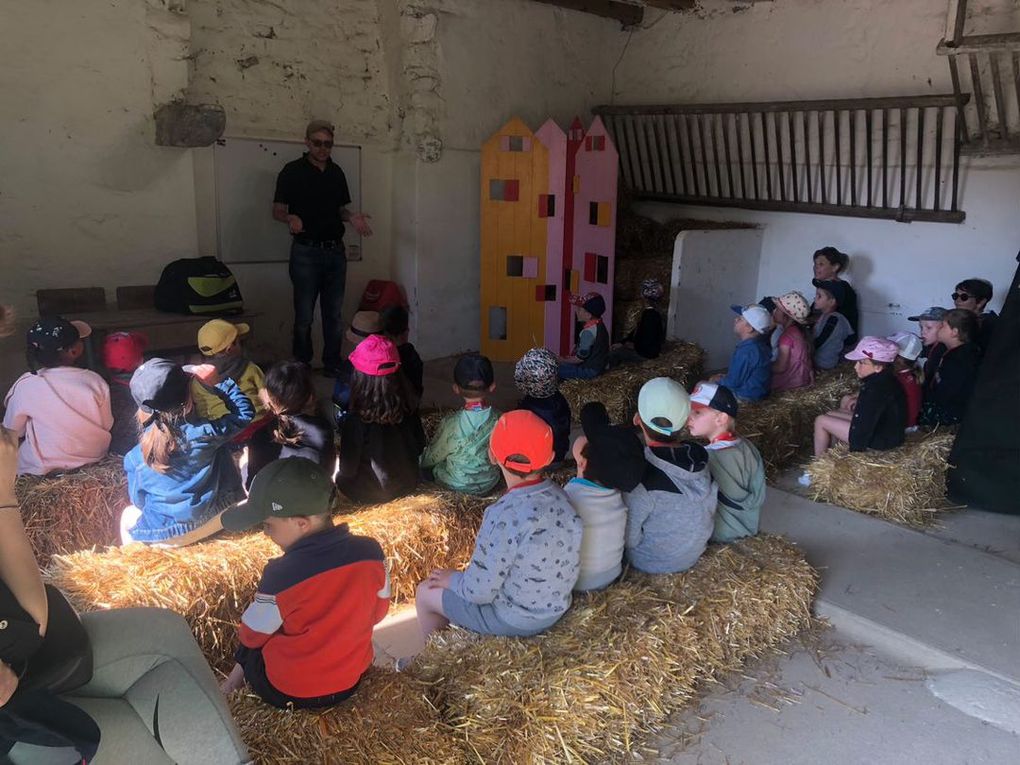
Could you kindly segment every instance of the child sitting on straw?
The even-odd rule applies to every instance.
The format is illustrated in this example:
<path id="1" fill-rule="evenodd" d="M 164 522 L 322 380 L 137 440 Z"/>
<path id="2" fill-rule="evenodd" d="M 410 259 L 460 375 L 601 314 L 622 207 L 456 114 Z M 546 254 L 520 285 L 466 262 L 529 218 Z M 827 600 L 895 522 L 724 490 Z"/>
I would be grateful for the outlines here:
<path id="1" fill-rule="evenodd" d="M 636 328 L 619 343 L 611 347 L 609 358 L 609 367 L 613 368 L 621 364 L 659 358 L 665 337 L 665 322 L 658 305 L 664 294 L 663 284 L 653 278 L 648 278 L 641 282 L 641 295 L 646 304 L 639 318 Z"/>
<path id="2" fill-rule="evenodd" d="M 84 341 L 92 332 L 85 322 L 67 320 L 61 317 L 43 317 L 28 330 L 26 341 L 26 356 L 30 372 L 20 376 L 10 388 L 4 401 L 6 411 L 2 425 L 15 433 L 21 441 L 18 456 L 18 474 L 45 475 L 52 472 L 76 469 L 97 462 L 107 454 L 111 441 L 112 417 L 109 386 L 97 373 L 76 367 L 84 352 Z"/>
<path id="3" fill-rule="evenodd" d="M 353 366 L 348 358 L 344 358 L 337 367 L 332 397 L 334 417 L 337 426 L 341 427 L 348 413 L 350 399 L 351 379 L 353 372 Z M 379 313 L 375 311 L 358 311 L 354 315 L 345 332 L 345 338 L 355 347 L 370 335 L 382 333 L 382 325 Z"/>
<path id="4" fill-rule="evenodd" d="M 974 339 L 979 331 L 977 318 L 973 312 L 963 309 L 954 309 L 947 312 L 937 333 L 938 340 L 947 348 L 940 357 L 931 377 L 925 379 L 920 423 L 928 427 L 957 424 L 961 421 L 974 387 L 981 358 L 981 351 Z"/>
<path id="5" fill-rule="evenodd" d="M 846 346 L 855 333 L 849 321 L 840 311 L 840 307 L 846 302 L 848 285 L 839 279 L 825 280 L 814 279 L 812 283 L 816 288 L 814 307 L 821 313 L 814 324 L 814 364 L 816 368 L 826 370 L 834 368 L 842 357 Z"/>
<path id="6" fill-rule="evenodd" d="M 395 304 L 384 308 L 380 314 L 382 333 L 394 343 L 397 347 L 401 362 L 401 371 L 408 379 L 413 389 L 420 400 L 424 393 L 424 385 L 423 381 L 424 369 L 423 362 L 414 345 L 409 342 L 409 316 L 408 311 L 403 305 Z"/>
<path id="7" fill-rule="evenodd" d="M 500 479 L 499 469 L 488 458 L 489 438 L 501 413 L 486 402 L 485 395 L 495 390 L 493 367 L 489 359 L 477 354 L 467 354 L 458 359 L 454 372 L 454 393 L 464 398 L 464 407 L 443 419 L 422 455 L 420 464 L 425 478 L 452 490 L 469 494 L 484 495 L 491 491 Z"/>
<path id="8" fill-rule="evenodd" d="M 672 379 L 661 377 L 646 382 L 640 390 L 634 424 L 640 427 L 645 439 L 645 467 L 639 486 L 623 495 L 628 511 L 626 538 L 626 554 L 632 566 L 647 573 L 671 573 L 683 571 L 693 566 L 704 551 L 713 530 L 713 517 L 717 501 L 717 488 L 709 472 L 707 451 L 700 444 L 680 439 L 680 433 L 687 422 L 690 409 L 689 396 L 683 387 Z"/>
<path id="9" fill-rule="evenodd" d="M 490 457 L 500 468 L 509 490 L 485 511 L 470 564 L 463 572 L 439 568 L 418 586 L 415 604 L 421 633 L 426 637 L 451 623 L 482 634 L 509 636 L 531 636 L 545 631 L 560 619 L 571 605 L 571 591 L 578 577 L 583 526 L 562 489 L 540 474 L 553 458 L 551 429 L 532 412 L 516 410 L 501 416 L 490 439 Z"/>
<path id="10" fill-rule="evenodd" d="M 778 327 L 772 336 L 779 335 L 772 364 L 771 391 L 778 392 L 800 388 L 814 383 L 814 372 L 812 360 L 812 349 L 804 326 L 810 314 L 811 307 L 803 295 L 796 291 L 792 291 L 776 299 L 772 317 Z"/>
<path id="11" fill-rule="evenodd" d="M 260 390 L 264 387 L 265 379 L 262 369 L 245 357 L 241 342 L 251 329 L 245 323 L 236 324 L 220 319 L 213 319 L 202 326 L 198 332 L 197 344 L 204 357 L 203 363 L 214 366 L 219 379 L 231 379 L 250 401 L 254 409 L 257 420 L 262 420 L 265 412 L 265 407 L 260 397 Z M 191 382 L 191 390 L 196 413 L 202 419 L 215 420 L 228 414 L 228 407 L 222 396 L 215 390 L 204 384 L 200 377 L 194 376 Z"/>
<path id="12" fill-rule="evenodd" d="M 336 479 L 337 487 L 355 503 L 377 503 L 390 501 L 414 491 L 419 479 L 419 457 L 424 447 L 424 433 L 417 411 L 417 398 L 407 378 L 399 374 L 400 360 L 396 345 L 382 335 L 370 335 L 359 344 L 349 356 L 352 366 L 350 408 L 341 430 L 339 469 Z"/>
<path id="13" fill-rule="evenodd" d="M 836 442 L 847 443 L 850 451 L 863 451 L 867 449 L 886 450 L 903 445 L 907 418 L 906 396 L 893 371 L 893 365 L 899 352 L 897 345 L 889 339 L 867 336 L 860 340 L 854 350 L 846 354 L 846 358 L 855 362 L 855 371 L 862 384 L 856 398 L 845 397 L 841 408 L 816 417 L 814 425 L 814 456 L 821 456 Z M 804 486 L 811 486 L 810 476 L 806 471 L 798 480 Z"/>
<path id="14" fill-rule="evenodd" d="M 259 395 L 271 419 L 270 423 L 253 435 L 248 445 L 248 459 L 244 474 L 244 483 L 247 488 L 260 470 L 273 461 L 290 457 L 301 457 L 317 463 L 332 476 L 336 467 L 336 454 L 333 426 L 325 419 L 315 415 L 315 390 L 309 365 L 294 361 L 283 361 L 271 367 L 265 377 L 265 386 Z"/>
<path id="15" fill-rule="evenodd" d="M 897 332 L 887 338 L 897 344 L 899 351 L 894 364 L 894 371 L 897 379 L 904 391 L 907 409 L 907 429 L 916 429 L 920 413 L 922 397 L 922 389 L 915 372 L 915 365 L 923 347 L 921 339 L 915 334 L 904 332 Z"/>
<path id="16" fill-rule="evenodd" d="M 263 524 L 265 532 L 285 553 L 267 563 L 254 598 L 242 616 L 238 632 L 240 644 L 235 655 L 237 663 L 221 687 L 226 694 L 248 684 L 266 703 L 279 708 L 321 708 L 335 705 L 351 696 L 373 659 L 372 628 L 387 614 L 390 594 L 384 554 L 377 540 L 351 534 L 346 524 L 334 526 L 330 513 L 335 490 L 329 473 L 316 463 L 299 457 L 289 457 L 266 466 L 253 481 L 248 501 L 222 514 L 224 527 L 237 532 Z"/>
<path id="17" fill-rule="evenodd" d="M 137 407 L 130 393 L 130 380 L 133 373 L 144 361 L 143 353 L 148 344 L 147 336 L 135 332 L 113 332 L 105 337 L 103 345 L 103 362 L 110 374 L 111 409 L 113 416 L 113 424 L 111 435 L 110 453 L 123 456 L 138 443 Z"/>
<path id="18" fill-rule="evenodd" d="M 692 435 L 708 439 L 709 443 L 707 447 L 710 473 L 718 488 L 714 525 L 711 541 L 724 543 L 757 534 L 761 508 L 765 498 L 765 474 L 763 462 L 759 452 L 751 442 L 736 435 L 737 399 L 725 386 L 701 382 L 691 395 L 691 410 L 687 426 Z"/>
<path id="19" fill-rule="evenodd" d="M 220 531 L 219 516 L 223 509 L 241 497 L 239 476 L 226 445 L 249 425 L 255 413 L 250 400 L 230 378 L 220 381 L 213 365 L 203 365 L 193 368 L 193 373 L 224 396 L 229 406 L 228 415 L 212 421 L 205 420 L 198 415 L 193 402 L 189 376 L 181 367 L 166 359 L 154 358 L 141 365 L 132 376 L 130 390 L 138 408 L 137 417 L 141 432 L 138 445 L 125 455 L 124 462 L 131 505 L 124 510 L 120 523 L 122 543 L 127 544 L 133 541 L 179 546 L 198 541 Z"/>
<path id="20" fill-rule="evenodd" d="M 762 305 L 754 304 L 745 307 L 734 305 L 730 309 L 737 315 L 732 328 L 739 339 L 726 373 L 714 375 L 711 380 L 727 387 L 742 401 L 755 401 L 765 398 L 770 391 L 772 367 L 771 349 L 767 335 L 772 326 L 772 318 Z"/>
<path id="21" fill-rule="evenodd" d="M 917 321 L 919 325 L 919 333 L 924 347 L 916 363 L 922 371 L 921 377 L 922 383 L 931 379 L 942 355 L 945 351 L 945 346 L 938 341 L 938 331 L 947 312 L 944 308 L 933 306 L 916 316 L 907 317 L 909 321 Z"/>
<path id="22" fill-rule="evenodd" d="M 525 353 L 515 366 L 514 378 L 516 386 L 525 396 L 518 402 L 517 408 L 533 412 L 546 422 L 553 431 L 554 463 L 562 462 L 568 450 L 572 416 L 569 403 L 559 390 L 558 362 L 555 355 L 545 348 L 532 348 Z"/>
<path id="23" fill-rule="evenodd" d="M 604 297 L 594 292 L 590 292 L 583 296 L 573 295 L 570 300 L 575 307 L 576 319 L 583 324 L 573 355 L 561 358 L 559 365 L 559 378 L 564 379 L 593 379 L 605 371 L 608 361 L 610 344 L 608 332 L 601 318 L 606 308 Z"/>
<path id="24" fill-rule="evenodd" d="M 563 487 L 584 527 L 581 548 L 580 571 L 574 591 L 586 591 L 604 589 L 621 575 L 628 510 L 620 492 L 633 490 L 641 479 L 645 465 L 642 445 L 632 430 L 619 426 L 611 426 L 606 408 L 599 402 L 590 402 L 581 409 L 580 417 L 584 434 L 576 439 L 573 446 L 573 454 L 577 467 L 577 475 Z"/>

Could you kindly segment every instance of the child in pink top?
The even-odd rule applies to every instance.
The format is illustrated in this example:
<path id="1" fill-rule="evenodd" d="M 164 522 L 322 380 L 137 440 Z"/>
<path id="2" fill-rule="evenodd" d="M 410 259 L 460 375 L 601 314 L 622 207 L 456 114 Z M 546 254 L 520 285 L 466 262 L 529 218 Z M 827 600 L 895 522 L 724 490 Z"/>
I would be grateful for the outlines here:
<path id="1" fill-rule="evenodd" d="M 802 327 L 810 313 L 810 304 L 800 292 L 792 291 L 776 299 L 776 306 L 773 312 L 773 318 L 781 332 L 776 357 L 772 365 L 772 375 L 771 390 L 775 392 L 800 388 L 814 383 L 814 373 L 812 359 L 813 352 Z"/>
<path id="2" fill-rule="evenodd" d="M 84 351 L 83 339 L 89 336 L 91 328 L 83 322 L 71 322 L 59 317 L 43 317 L 29 331 L 27 337 L 27 358 L 31 372 L 22 375 L 12 386 L 5 399 L 6 414 L 2 425 L 15 432 L 22 441 L 19 449 L 18 474 L 45 475 L 52 472 L 78 468 L 98 461 L 106 455 L 111 441 L 112 418 L 109 386 L 97 373 L 74 366 Z"/>

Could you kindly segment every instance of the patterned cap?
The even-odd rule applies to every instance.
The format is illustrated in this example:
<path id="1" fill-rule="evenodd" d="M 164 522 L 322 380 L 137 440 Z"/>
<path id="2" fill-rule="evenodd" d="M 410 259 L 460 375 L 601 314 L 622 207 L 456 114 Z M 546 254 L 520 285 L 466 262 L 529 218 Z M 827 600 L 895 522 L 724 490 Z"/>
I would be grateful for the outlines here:
<path id="1" fill-rule="evenodd" d="M 664 288 L 660 281 L 653 278 L 647 278 L 642 281 L 640 287 L 640 292 L 642 297 L 651 300 L 657 300 L 662 298 L 664 294 Z"/>
<path id="2" fill-rule="evenodd" d="M 534 398 L 547 398 L 552 396 L 558 391 L 558 362 L 556 356 L 545 347 L 529 349 L 516 364 L 514 376 L 515 383 L 521 392 Z"/>
<path id="3" fill-rule="evenodd" d="M 803 295 L 797 291 L 792 291 L 776 299 L 778 304 L 782 309 L 786 313 L 795 321 L 802 324 L 806 322 L 810 314 L 811 306 Z"/>

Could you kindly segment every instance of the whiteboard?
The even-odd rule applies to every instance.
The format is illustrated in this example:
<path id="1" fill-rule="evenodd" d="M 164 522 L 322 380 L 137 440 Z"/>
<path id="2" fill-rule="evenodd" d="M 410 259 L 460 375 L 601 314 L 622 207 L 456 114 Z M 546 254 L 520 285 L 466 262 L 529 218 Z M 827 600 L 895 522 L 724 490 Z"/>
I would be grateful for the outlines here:
<path id="1" fill-rule="evenodd" d="M 288 261 L 291 238 L 287 226 L 273 219 L 271 213 L 277 175 L 286 163 L 300 157 L 306 148 L 302 141 L 275 141 L 241 138 L 221 138 L 215 144 L 214 155 L 217 233 L 219 258 L 226 263 L 251 263 L 284 262 Z M 352 200 L 349 209 L 356 212 L 361 210 L 361 150 L 359 146 L 335 145 L 331 157 L 344 170 Z M 361 260 L 361 238 L 350 225 L 345 225 L 345 242 L 348 260 Z"/>

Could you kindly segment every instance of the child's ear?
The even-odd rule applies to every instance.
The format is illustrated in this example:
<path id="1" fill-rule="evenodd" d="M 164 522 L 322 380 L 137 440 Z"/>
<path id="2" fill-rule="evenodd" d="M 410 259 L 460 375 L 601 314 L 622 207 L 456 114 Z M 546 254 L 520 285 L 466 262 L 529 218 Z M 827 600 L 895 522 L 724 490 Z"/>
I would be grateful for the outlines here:
<path id="1" fill-rule="evenodd" d="M 452 389 L 456 396 L 461 396 L 461 391 L 460 387 L 456 384 L 452 384 Z"/>
<path id="2" fill-rule="evenodd" d="M 634 414 L 632 421 L 634 426 L 635 426 L 640 428 L 641 424 L 640 415 L 636 413 Z"/>
<path id="3" fill-rule="evenodd" d="M 495 391 L 496 387 L 496 383 L 494 381 L 487 389 L 488 392 L 491 393 Z"/>

